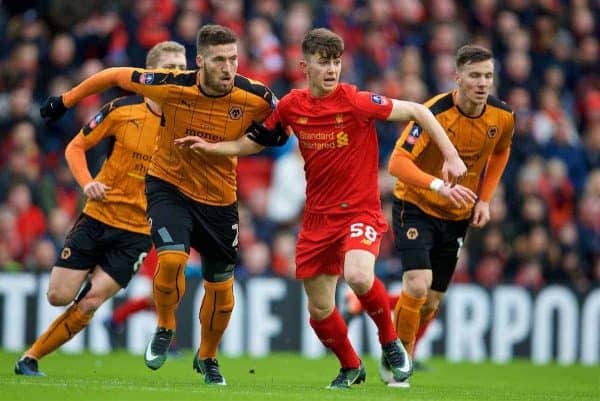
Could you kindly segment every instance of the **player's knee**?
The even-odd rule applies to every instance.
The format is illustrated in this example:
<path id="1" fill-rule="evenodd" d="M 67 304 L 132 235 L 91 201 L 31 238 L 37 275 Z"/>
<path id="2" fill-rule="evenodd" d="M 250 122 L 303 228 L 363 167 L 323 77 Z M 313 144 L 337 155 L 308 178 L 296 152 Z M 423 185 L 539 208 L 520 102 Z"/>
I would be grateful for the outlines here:
<path id="1" fill-rule="evenodd" d="M 344 270 L 344 278 L 346 281 L 354 291 L 360 294 L 366 292 L 362 290 L 368 290 L 372 284 L 374 277 L 373 266 L 358 259 L 357 259 L 346 263 Z"/>
<path id="2" fill-rule="evenodd" d="M 437 297 L 433 296 L 433 297 L 428 295 L 427 299 L 421 310 L 422 317 L 423 316 L 429 316 L 437 310 L 438 310 L 441 302 L 441 299 Z"/>
<path id="3" fill-rule="evenodd" d="M 437 311 L 437 310 L 439 306 L 439 302 L 434 304 L 432 303 L 426 302 L 422 307 L 420 311 L 420 313 L 422 317 L 430 316 Z"/>
<path id="4" fill-rule="evenodd" d="M 183 252 L 162 252 L 158 254 L 159 261 L 156 273 L 153 280 L 154 288 L 162 292 L 169 292 L 175 288 L 177 281 L 183 273 L 189 256 Z"/>
<path id="5" fill-rule="evenodd" d="M 102 304 L 105 300 L 105 297 L 93 294 L 90 293 L 84 297 L 77 303 L 81 311 L 86 314 L 90 314 L 95 312 Z"/>
<path id="6" fill-rule="evenodd" d="M 47 292 L 47 299 L 49 303 L 53 306 L 65 306 L 73 301 L 73 295 L 60 290 L 55 288 L 49 288 Z"/>
<path id="7" fill-rule="evenodd" d="M 308 308 L 311 319 L 316 320 L 322 320 L 328 317 L 333 311 L 333 306 L 331 305 L 321 305 L 313 304 L 309 303 Z"/>
<path id="8" fill-rule="evenodd" d="M 418 271 L 407 271 L 403 276 L 403 290 L 409 293 L 412 297 L 419 298 L 426 297 L 427 295 L 429 285 L 428 285 L 426 276 Z"/>
<path id="9" fill-rule="evenodd" d="M 355 270 L 345 274 L 345 279 L 350 287 L 358 294 L 364 294 L 369 290 L 372 285 L 374 277 L 369 271 L 359 270 Z"/>

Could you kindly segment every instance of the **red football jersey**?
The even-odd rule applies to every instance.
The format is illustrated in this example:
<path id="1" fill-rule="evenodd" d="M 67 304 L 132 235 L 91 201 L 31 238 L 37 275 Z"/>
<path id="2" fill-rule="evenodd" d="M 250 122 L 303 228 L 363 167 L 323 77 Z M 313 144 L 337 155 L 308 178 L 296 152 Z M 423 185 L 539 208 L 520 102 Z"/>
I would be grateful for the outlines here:
<path id="1" fill-rule="evenodd" d="M 374 120 L 386 120 L 392 109 L 392 100 L 375 93 L 360 91 L 353 85 L 341 83 L 331 94 L 320 98 L 311 96 L 308 89 L 293 90 L 281 99 L 275 110 L 264 124 L 271 129 L 280 121 L 285 128 L 290 125 L 298 139 L 301 152 L 305 161 L 305 170 L 307 185 L 306 211 L 316 213 L 344 213 L 368 210 L 380 210 L 380 194 L 378 186 L 378 145 Z"/>

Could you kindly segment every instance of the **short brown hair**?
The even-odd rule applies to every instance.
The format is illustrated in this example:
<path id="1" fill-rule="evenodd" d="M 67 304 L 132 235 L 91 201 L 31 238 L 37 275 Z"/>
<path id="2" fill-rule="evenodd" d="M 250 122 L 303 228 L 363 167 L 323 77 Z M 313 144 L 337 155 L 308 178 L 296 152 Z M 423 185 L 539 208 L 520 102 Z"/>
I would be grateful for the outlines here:
<path id="1" fill-rule="evenodd" d="M 236 43 L 238 39 L 233 31 L 226 27 L 219 25 L 208 24 L 201 27 L 197 34 L 197 53 L 200 54 L 209 46 Z"/>
<path id="2" fill-rule="evenodd" d="M 467 64 L 484 61 L 494 58 L 492 52 L 486 48 L 478 45 L 464 45 L 458 49 L 456 56 L 456 67 L 457 69 Z"/>
<path id="3" fill-rule="evenodd" d="M 324 28 L 316 28 L 308 32 L 305 36 L 302 42 L 302 51 L 304 56 L 315 54 L 319 54 L 328 58 L 332 57 L 336 58 L 341 56 L 344 50 L 344 44 L 343 40 L 340 36 L 328 29 Z"/>
<path id="4" fill-rule="evenodd" d="M 157 67 L 158 62 L 162 54 L 167 53 L 181 53 L 185 55 L 185 47 L 177 42 L 173 41 L 165 41 L 157 44 L 152 47 L 148 52 L 146 58 L 146 68 L 152 69 Z"/>

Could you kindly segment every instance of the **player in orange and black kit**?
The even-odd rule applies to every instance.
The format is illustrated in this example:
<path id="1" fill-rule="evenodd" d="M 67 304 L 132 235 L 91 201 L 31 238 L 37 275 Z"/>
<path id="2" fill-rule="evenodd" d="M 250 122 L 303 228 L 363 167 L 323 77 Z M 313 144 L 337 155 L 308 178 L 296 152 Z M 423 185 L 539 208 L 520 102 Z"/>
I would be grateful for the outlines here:
<path id="1" fill-rule="evenodd" d="M 150 369 L 158 369 L 164 364 L 176 325 L 175 313 L 185 290 L 184 270 L 192 247 L 201 252 L 205 292 L 200 312 L 201 334 L 199 350 L 195 357 L 193 367 L 203 375 L 207 384 L 226 385 L 216 359 L 217 349 L 230 318 L 234 306 L 233 289 L 233 271 L 238 255 L 238 222 L 236 188 L 237 157 L 222 157 L 199 154 L 189 149 L 181 149 L 175 145 L 175 139 L 191 135 L 197 136 L 213 142 L 234 140 L 244 135 L 253 122 L 263 121 L 271 112 L 276 101 L 270 90 L 259 83 L 237 74 L 238 55 L 236 35 L 227 28 L 217 25 L 205 25 L 199 30 L 197 40 L 197 70 L 180 72 L 142 70 L 133 68 L 112 68 L 99 72 L 59 98 L 49 98 L 42 108 L 45 116 L 56 118 L 84 97 L 115 86 L 144 95 L 160 104 L 163 114 L 156 148 L 146 181 L 146 190 L 152 238 L 157 250 L 159 262 L 154 280 L 154 297 L 158 320 L 157 329 L 146 349 L 145 362 Z"/>
<path id="2" fill-rule="evenodd" d="M 489 94 L 493 84 L 494 66 L 491 52 L 479 46 L 467 45 L 458 50 L 456 60 L 457 90 L 438 95 L 425 103 L 443 126 L 467 167 L 467 174 L 454 186 L 444 184 L 440 179 L 444 159 L 426 131 L 414 122 L 409 124 L 397 142 L 389 163 L 389 172 L 398 178 L 394 191 L 393 224 L 396 246 L 400 253 L 403 268 L 402 291 L 394 311 L 394 319 L 397 333 L 409 352 L 413 353 L 416 333 L 421 332 L 434 317 L 453 274 L 458 256 L 469 225 L 482 228 L 489 220 L 489 202 L 508 161 L 514 126 L 514 114 L 508 105 Z M 474 205 L 460 201 L 448 194 L 460 187 L 476 192 L 478 197 Z"/>
<path id="3" fill-rule="evenodd" d="M 44 375 L 38 369 L 38 360 L 59 347 L 85 328 L 101 304 L 127 285 L 140 266 L 151 247 L 150 230 L 146 216 L 146 198 L 144 194 L 144 180 L 154 148 L 161 120 L 160 107 L 152 101 L 136 95 L 117 99 L 105 105 L 81 130 L 67 146 L 65 154 L 70 169 L 88 199 L 81 215 L 68 235 L 61 253 L 51 273 L 47 295 L 50 305 L 61 306 L 72 305 L 57 318 L 16 363 L 15 373 L 33 376 Z M 151 49 L 147 56 L 147 66 L 151 68 L 186 69 L 185 47 L 175 42 L 161 42 Z M 91 177 L 84 153 L 105 138 L 109 138 L 111 142 L 110 151 L 104 164 L 96 177 Z"/>

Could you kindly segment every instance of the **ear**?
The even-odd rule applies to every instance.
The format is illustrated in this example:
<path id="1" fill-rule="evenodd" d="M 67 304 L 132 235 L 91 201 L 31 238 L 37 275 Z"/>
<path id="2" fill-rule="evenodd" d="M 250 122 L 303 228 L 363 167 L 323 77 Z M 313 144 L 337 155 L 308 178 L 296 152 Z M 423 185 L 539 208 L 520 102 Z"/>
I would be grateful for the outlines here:
<path id="1" fill-rule="evenodd" d="M 203 64 L 203 58 L 199 53 L 196 57 L 196 65 L 200 68 L 202 68 Z"/>
<path id="2" fill-rule="evenodd" d="M 307 73 L 307 69 L 308 65 L 307 61 L 303 59 L 302 58 L 299 62 L 299 65 L 303 73 Z"/>
<path id="3" fill-rule="evenodd" d="M 457 71 L 455 71 L 454 77 L 457 84 L 458 85 L 462 84 L 461 83 L 461 79 L 460 74 L 457 69 Z"/>

